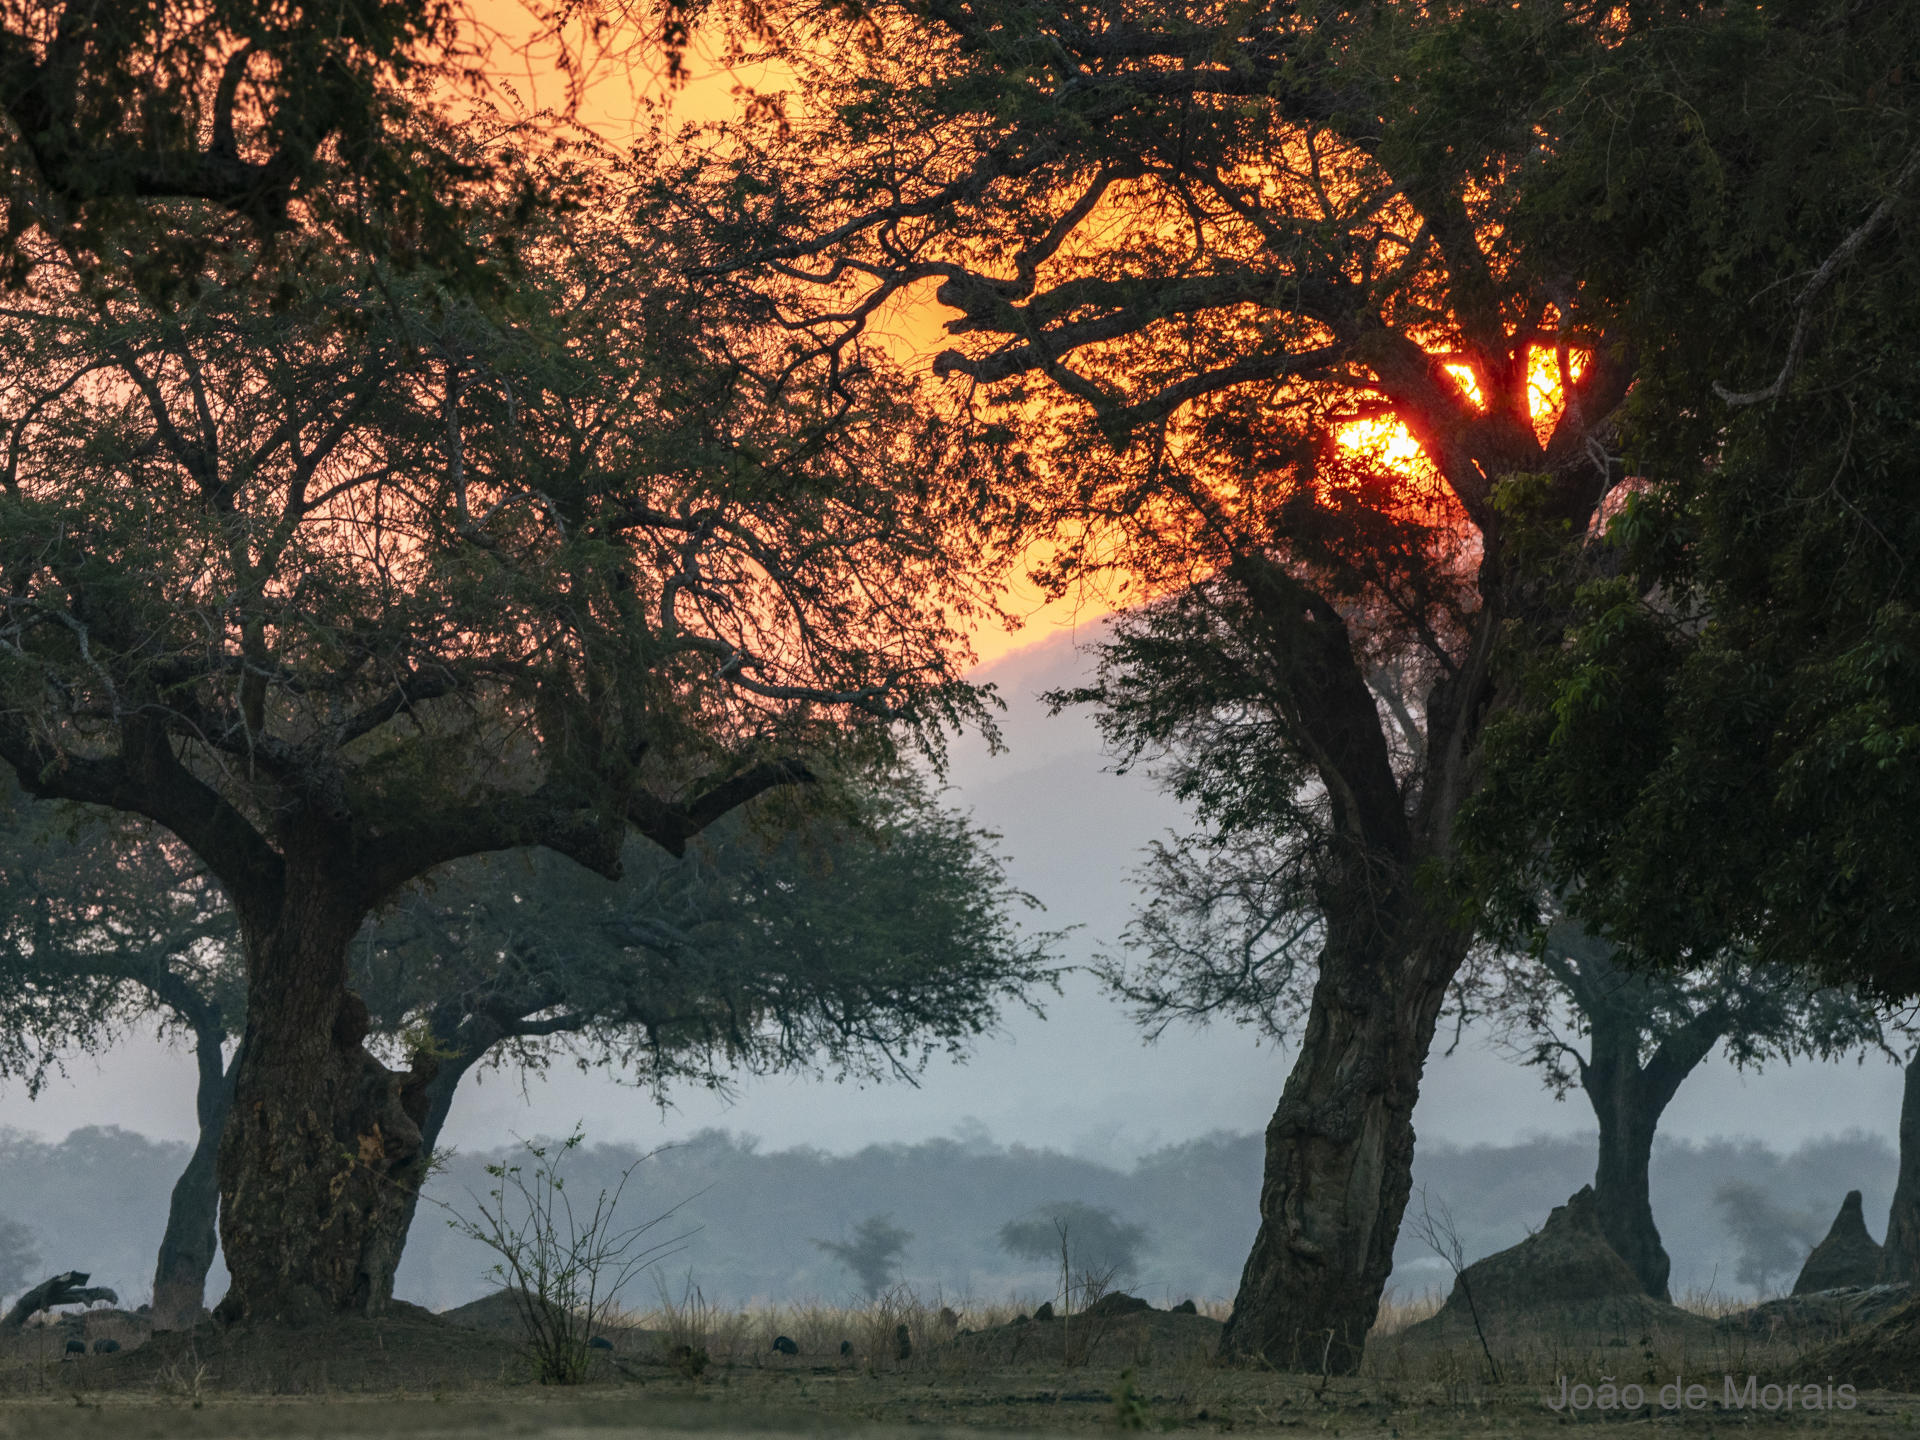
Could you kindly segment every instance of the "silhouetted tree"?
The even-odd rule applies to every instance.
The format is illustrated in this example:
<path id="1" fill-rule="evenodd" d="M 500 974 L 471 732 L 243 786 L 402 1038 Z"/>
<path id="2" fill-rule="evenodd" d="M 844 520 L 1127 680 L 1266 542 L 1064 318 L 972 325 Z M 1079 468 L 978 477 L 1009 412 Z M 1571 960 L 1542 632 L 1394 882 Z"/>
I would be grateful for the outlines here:
<path id="1" fill-rule="evenodd" d="M 1481 727 L 1504 699 L 1496 642 L 1523 634 L 1551 644 L 1558 620 L 1527 561 L 1588 527 L 1624 470 L 1607 449 L 1636 365 L 1582 275 L 1548 244 L 1521 246 L 1513 223 L 1576 113 L 1543 95 L 1560 72 L 1616 59 L 1636 39 L 1642 12 L 1385 5 L 1174 6 L 1094 16 L 1070 5 L 895 1 L 845 16 L 810 10 L 788 55 L 808 100 L 736 139 L 736 167 L 705 198 L 739 226 L 770 218 L 783 234 L 738 248 L 771 284 L 814 276 L 842 302 L 815 330 L 826 350 L 916 286 L 933 285 L 957 343 L 936 358 L 961 420 L 1004 442 L 1032 473 L 1027 518 L 1050 538 L 1042 579 L 1057 590 L 1107 583 L 1109 598 L 1161 597 L 1120 621 L 1096 683 L 1058 698 L 1095 705 L 1122 762 L 1158 760 L 1214 845 L 1257 833 L 1286 851 L 1287 941 L 1311 980 L 1298 1058 L 1272 1121 L 1262 1220 L 1222 1346 L 1286 1366 L 1309 1334 L 1315 1363 L 1351 1370 L 1375 1316 L 1410 1187 L 1413 1108 L 1440 1006 L 1473 941 L 1474 915 L 1423 881 L 1456 858 L 1455 816 L 1478 783 Z M 1334 440 L 1344 422 L 1399 420 L 1430 462 L 1417 473 Z M 1559 378 L 1565 402 L 1535 418 L 1536 363 Z"/>
<path id="2" fill-rule="evenodd" d="M 182 840 L 233 903 L 247 975 L 246 1026 L 218 1162 L 228 1318 L 377 1310 L 387 1302 L 411 1197 L 429 1161 L 419 1133 L 436 1061 L 423 1049 L 397 1074 L 367 1051 L 370 1016 L 349 985 L 350 945 L 368 915 L 432 869 L 468 855 L 542 845 L 613 878 L 629 832 L 677 854 L 707 825 L 768 791 L 806 781 L 823 755 L 936 746 L 939 727 L 976 713 L 955 626 L 980 603 L 976 505 L 953 503 L 939 472 L 953 451 L 936 431 L 916 431 L 909 397 L 875 357 L 854 349 L 815 363 L 787 352 L 765 308 L 697 281 L 698 236 L 650 223 L 648 162 L 638 151 L 623 167 L 578 156 L 544 162 L 555 183 L 597 188 L 598 203 L 515 211 L 520 243 L 510 303 L 463 301 L 430 262 L 404 270 L 321 235 L 262 280 L 260 256 L 215 245 L 223 219 L 186 204 L 168 213 L 196 263 L 179 303 L 164 303 L 34 236 L 34 297 L 0 319 L 9 366 L 0 413 L 8 434 L 0 560 L 5 571 L 0 752 L 30 793 L 142 814 Z M 474 207 L 518 204 L 475 180 Z M 457 143 L 485 151 L 477 123 Z"/>
<path id="3" fill-rule="evenodd" d="M 1877 1008 L 1853 990 L 1816 986 L 1797 968 L 1753 963 L 1733 954 L 1688 973 L 1637 966 L 1620 949 L 1561 917 L 1543 929 L 1536 952 L 1510 957 L 1479 977 L 1480 993 L 1472 1003 L 1491 1013 L 1529 1065 L 1536 1066 L 1559 1098 L 1577 1085 L 1586 1093 L 1599 1125 L 1599 1155 L 1593 1190 L 1597 1215 L 1612 1247 L 1628 1262 L 1650 1295 L 1667 1300 L 1670 1261 L 1652 1213 L 1649 1168 L 1658 1121 L 1686 1078 L 1720 1045 L 1737 1067 L 1802 1057 L 1824 1058 L 1881 1042 L 1882 1024 Z M 1738 1235 L 1751 1207 L 1737 1197 L 1724 1205 Z"/>
<path id="4" fill-rule="evenodd" d="M 216 1149 L 231 1101 L 233 1072 L 224 1048 L 244 1024 L 244 992 L 234 920 L 224 896 L 182 844 L 148 822 L 123 817 L 112 824 L 81 807 L 33 803 L 7 779 L 0 805 L 0 911 L 9 917 L 0 928 L 0 1076 L 21 1078 L 32 1095 L 64 1052 L 96 1054 L 119 1042 L 134 1026 L 154 1022 L 188 1040 L 196 1062 L 197 1144 L 173 1188 L 153 1279 L 152 1312 L 158 1329 L 192 1326 L 202 1314 L 205 1278 L 217 1249 Z"/>
<path id="5" fill-rule="evenodd" d="M 0 17 L 0 271 L 15 288 L 42 259 L 33 242 L 48 238 L 89 265 L 116 272 L 156 294 L 194 291 L 207 245 L 295 251 L 318 235 L 349 239 L 371 256 L 407 262 L 423 256 L 468 278 L 506 257 L 472 232 L 471 184 L 495 166 L 462 148 L 455 137 L 423 133 L 417 123 L 419 96 L 436 87 L 449 97 L 485 88 L 484 42 L 466 6 L 415 0 L 323 0 L 287 9 L 234 0 L 123 5 L 84 0 L 6 0 Z M 196 210 L 217 223 L 207 234 L 182 233 L 181 211 Z M 515 170 L 508 164 L 495 172 L 511 187 Z"/>
<path id="6" fill-rule="evenodd" d="M 1727 1181 L 1716 1188 L 1713 1199 L 1725 1225 L 1740 1247 L 1735 1279 L 1765 1294 L 1773 1277 L 1796 1273 L 1810 1248 L 1819 1240 L 1822 1228 L 1818 1218 L 1810 1212 L 1791 1212 L 1780 1206 L 1756 1186 L 1742 1181 Z"/>
<path id="7" fill-rule="evenodd" d="M 1092 1276 L 1104 1280 L 1121 1280 L 1131 1275 L 1147 1237 L 1146 1227 L 1125 1222 L 1110 1209 L 1077 1201 L 1062 1201 L 1046 1205 L 1029 1214 L 1004 1223 L 997 1233 L 1001 1248 L 1020 1259 L 1063 1265 L 1070 1277 Z"/>
<path id="8" fill-rule="evenodd" d="M 482 1064 L 540 1070 L 559 1054 L 607 1069 L 665 1099 L 671 1085 L 691 1083 L 724 1092 L 742 1075 L 808 1070 L 863 1080 L 911 1079 L 936 1052 L 958 1057 L 1011 1005 L 1052 981 L 1052 934 L 1025 935 L 1015 915 L 1036 902 L 1009 885 L 993 839 L 941 805 L 912 771 L 841 781 L 836 803 L 752 825 L 730 816 L 677 858 L 630 841 L 619 881 L 606 881 L 557 856 L 533 852 L 458 862 L 411 891 L 364 931 L 354 946 L 355 980 L 381 1033 L 430 1047 L 438 1067 L 424 1092 L 423 1145 L 434 1145 L 463 1077 Z"/>
<path id="9" fill-rule="evenodd" d="M 1920 44 L 1920 12 L 1904 4 L 1816 2 L 1741 12 L 1674 12 L 1628 43 L 1640 60 L 1596 66 L 1580 104 L 1614 121 L 1569 130 L 1556 160 L 1555 204 L 1529 220 L 1625 303 L 1619 332 L 1648 360 L 1624 435 L 1638 478 L 1590 567 L 1567 567 L 1573 621 L 1564 645 L 1537 651 L 1493 735 L 1484 818 L 1468 821 L 1522 889 L 1567 892 L 1574 915 L 1648 959 L 1687 969 L 1726 946 L 1892 998 L 1920 997 L 1920 759 L 1911 740 L 1919 709 L 1920 513 L 1911 491 L 1920 445 L 1909 419 L 1920 405 L 1915 205 L 1920 196 L 1920 95 L 1900 68 Z"/>
<path id="10" fill-rule="evenodd" d="M 871 1301 L 896 1280 L 899 1262 L 913 1234 L 893 1224 L 889 1215 L 871 1215 L 859 1222 L 849 1240 L 842 1242 L 815 1239 L 813 1243 L 842 1262 L 855 1276 L 864 1295 Z"/>

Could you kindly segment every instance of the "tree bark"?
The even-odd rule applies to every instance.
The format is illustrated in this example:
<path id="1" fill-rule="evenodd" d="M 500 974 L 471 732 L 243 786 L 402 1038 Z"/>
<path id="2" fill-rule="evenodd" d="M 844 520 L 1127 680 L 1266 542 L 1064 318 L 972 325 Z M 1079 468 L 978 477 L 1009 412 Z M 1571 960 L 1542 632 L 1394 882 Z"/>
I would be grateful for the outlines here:
<path id="1" fill-rule="evenodd" d="M 1464 938 L 1440 929 L 1395 946 L 1369 925 L 1375 914 L 1328 913 L 1329 930 L 1298 1058 L 1267 1131 L 1260 1225 L 1222 1341 L 1222 1354 L 1263 1359 L 1281 1369 L 1345 1374 L 1358 1365 L 1392 1265 L 1394 1246 L 1411 1189 L 1414 1136 L 1412 1113 L 1445 991 L 1467 952 Z"/>
<path id="2" fill-rule="evenodd" d="M 582 1021 L 568 1012 L 533 1021 L 527 1015 L 552 1009 L 550 1002 L 522 999 L 521 1014 L 502 1015 L 479 1013 L 439 1015 L 430 1022 L 438 1065 L 422 1090 L 424 1113 L 419 1123 L 420 1143 L 429 1160 L 448 1117 L 461 1080 L 503 1039 L 540 1037 L 579 1030 Z M 420 1192 L 417 1186 L 406 1194 L 399 1226 L 399 1238 L 402 1251 L 417 1210 Z"/>
<path id="3" fill-rule="evenodd" d="M 215 1016 L 210 1028 L 196 1026 L 195 1049 L 199 1075 L 196 1096 L 198 1131 L 196 1146 L 171 1195 L 167 1224 L 157 1259 L 152 1302 L 152 1318 L 155 1331 L 191 1329 L 205 1314 L 205 1284 L 218 1248 L 219 1187 L 215 1168 L 221 1136 L 232 1102 L 239 1057 L 230 1067 L 223 1061 L 224 1028 Z"/>
<path id="4" fill-rule="evenodd" d="M 1671 1264 L 1652 1213 L 1649 1174 L 1652 1144 L 1664 1103 L 1645 1086 L 1639 1060 L 1640 1029 L 1637 1023 L 1602 1011 L 1589 1017 L 1592 1032 L 1591 1057 L 1582 1069 L 1582 1083 L 1599 1121 L 1600 1137 L 1594 1192 L 1600 1226 L 1612 1248 L 1625 1260 L 1649 1295 L 1667 1302 Z"/>
<path id="5" fill-rule="evenodd" d="M 429 1162 L 447 1118 L 460 1081 L 485 1053 L 483 1049 L 440 1058 L 435 1072 L 422 1091 L 423 1106 L 419 1126 L 421 1151 Z M 420 1196 L 420 1185 L 416 1184 L 405 1194 L 397 1221 L 398 1232 L 393 1264 L 396 1272 L 415 1218 Z"/>
<path id="6" fill-rule="evenodd" d="M 317 865 L 305 873 L 290 863 L 283 902 L 265 926 L 242 910 L 242 932 L 249 962 L 248 1021 L 236 1068 L 234 1103 L 219 1147 L 220 1236 L 233 1285 L 215 1313 L 223 1321 L 275 1319 L 301 1325 L 340 1313 L 379 1314 L 390 1300 L 405 1220 L 430 1158 L 420 1133 L 433 1064 L 423 1059 L 405 1074 L 389 1071 L 363 1047 L 370 1022 L 365 1004 L 348 987 L 348 946 L 367 907 Z"/>
<path id="7" fill-rule="evenodd" d="M 1702 1063 L 1735 1022 L 1734 1012 L 1722 1001 L 1713 1002 L 1677 1024 L 1659 1025 L 1660 1004 L 1648 988 L 1614 965 L 1615 946 L 1566 921 L 1552 925 L 1544 961 L 1587 1021 L 1590 1037 L 1589 1054 L 1579 1062 L 1580 1081 L 1598 1120 L 1601 1138 L 1593 1193 L 1600 1225 L 1612 1248 L 1626 1261 L 1649 1296 L 1669 1302 L 1670 1263 L 1652 1213 L 1649 1176 L 1651 1151 L 1660 1119 L 1686 1077 Z M 1659 1038 L 1649 1055 L 1642 1050 L 1654 1034 Z"/>
<path id="8" fill-rule="evenodd" d="M 1446 990 L 1466 955 L 1470 938 L 1428 903 L 1417 877 L 1423 861 L 1450 853 L 1449 830 L 1465 788 L 1461 756 L 1485 701 L 1484 670 L 1477 665 L 1435 686 L 1428 698 L 1428 762 L 1416 793 L 1404 794 L 1387 747 L 1378 708 L 1337 610 L 1263 557 L 1249 556 L 1236 566 L 1264 626 L 1253 638 L 1286 695 L 1327 791 L 1333 843 L 1324 860 L 1317 905 L 1326 930 L 1301 1050 L 1267 1131 L 1261 1221 L 1221 1343 L 1222 1355 L 1263 1359 L 1276 1367 L 1345 1374 L 1357 1367 L 1377 1312 L 1410 1190 L 1418 1087 Z"/>
<path id="9" fill-rule="evenodd" d="M 1886 1231 L 1882 1260 L 1882 1281 L 1920 1283 L 1920 1047 L 1916 1050 L 1907 1063 L 1899 1127 L 1899 1168 Z"/>

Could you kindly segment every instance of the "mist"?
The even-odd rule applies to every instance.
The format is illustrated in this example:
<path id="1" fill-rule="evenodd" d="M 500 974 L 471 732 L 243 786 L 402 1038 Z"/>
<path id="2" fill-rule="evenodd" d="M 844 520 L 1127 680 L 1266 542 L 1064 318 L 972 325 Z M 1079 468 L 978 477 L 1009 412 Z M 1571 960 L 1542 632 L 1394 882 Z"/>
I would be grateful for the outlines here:
<path id="1" fill-rule="evenodd" d="M 1153 1299 L 1232 1297 L 1256 1226 L 1261 1134 L 1293 1056 L 1233 1027 L 1174 1028 L 1153 1045 L 1087 975 L 1075 974 L 1037 1016 L 1013 1010 L 964 1064 L 937 1059 L 915 1084 L 856 1087 L 809 1075 L 756 1078 L 728 1094 L 670 1091 L 667 1110 L 612 1075 L 559 1058 L 544 1076 L 485 1070 L 464 1082 L 443 1139 L 455 1152 L 429 1197 L 458 1207 L 519 1137 L 586 1132 L 581 1184 L 599 1184 L 641 1155 L 671 1145 L 637 1171 L 631 1207 L 672 1207 L 690 1236 L 657 1276 L 727 1302 L 847 1298 L 854 1281 L 814 1240 L 842 1240 L 866 1216 L 887 1215 L 910 1234 L 901 1276 L 918 1290 L 993 1298 L 1050 1293 L 1049 1275 L 1003 1252 L 994 1236 L 1006 1221 L 1056 1200 L 1095 1204 L 1148 1231 L 1133 1285 Z M 1738 1072 L 1718 1057 L 1689 1077 L 1666 1116 L 1653 1170 L 1654 1209 L 1674 1263 L 1672 1290 L 1751 1294 L 1754 1264 L 1714 1194 L 1731 1183 L 1756 1189 L 1781 1225 L 1822 1233 L 1847 1189 L 1862 1189 L 1876 1234 L 1891 1191 L 1902 1073 L 1876 1058 Z M 1115 949 L 1135 898 L 1131 874 L 1146 843 L 1183 820 L 1146 772 L 1115 775 L 1087 714 L 1050 715 L 1039 694 L 1081 677 L 1088 631 L 1057 634 L 980 672 L 1006 699 L 1002 754 L 971 737 L 952 749 L 948 799 L 1000 834 L 1013 881 L 1045 904 L 1037 928 L 1069 928 L 1061 958 L 1078 966 Z M 193 1067 L 188 1057 L 150 1036 L 98 1058 L 78 1057 L 33 1101 L 17 1085 L 0 1089 L 0 1213 L 30 1225 L 46 1268 L 84 1268 L 136 1300 L 147 1291 L 170 1190 L 193 1132 Z M 1469 1259 L 1515 1243 L 1594 1173 L 1593 1117 L 1579 1093 L 1562 1103 L 1480 1031 L 1470 1030 L 1435 1047 L 1417 1110 L 1416 1184 L 1453 1213 Z M 442 1307 L 483 1290 L 487 1256 L 463 1244 L 423 1205 L 399 1280 L 403 1297 Z M 1445 1285 L 1447 1267 L 1403 1233 L 1392 1283 L 1405 1294 Z M 652 1301 L 654 1279 L 642 1279 L 637 1303 Z"/>

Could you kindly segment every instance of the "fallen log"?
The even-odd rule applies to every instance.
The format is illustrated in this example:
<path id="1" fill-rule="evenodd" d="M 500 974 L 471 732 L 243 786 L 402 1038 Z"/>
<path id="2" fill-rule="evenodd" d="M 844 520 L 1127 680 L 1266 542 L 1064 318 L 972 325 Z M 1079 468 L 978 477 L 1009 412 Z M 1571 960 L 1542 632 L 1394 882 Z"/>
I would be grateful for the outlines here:
<path id="1" fill-rule="evenodd" d="M 118 1304 L 117 1292 L 107 1287 L 88 1287 L 89 1272 L 70 1271 L 52 1277 L 24 1293 L 0 1320 L 0 1333 L 9 1333 L 20 1330 L 35 1313 L 62 1305 L 80 1303 L 89 1304 L 100 1301 Z"/>

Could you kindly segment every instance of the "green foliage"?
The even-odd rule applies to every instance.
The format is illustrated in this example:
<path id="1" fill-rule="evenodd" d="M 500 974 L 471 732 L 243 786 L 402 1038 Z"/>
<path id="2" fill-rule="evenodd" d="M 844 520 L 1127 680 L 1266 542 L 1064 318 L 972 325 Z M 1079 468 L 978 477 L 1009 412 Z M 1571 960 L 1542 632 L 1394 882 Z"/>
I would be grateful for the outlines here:
<path id="1" fill-rule="evenodd" d="M 511 293 L 482 303 L 446 267 L 392 265 L 348 245 L 318 244 L 274 267 L 274 303 L 262 302 L 257 260 L 208 245 L 191 298 L 164 305 L 34 238 L 35 296 L 0 319 L 10 362 L 0 406 L 15 441 L 0 481 L 0 560 L 14 577 L 0 629 L 0 753 L 35 793 L 137 810 L 180 834 L 234 897 L 252 936 L 272 932 L 292 854 L 353 868 L 325 884 L 341 930 L 432 866 L 465 854 L 544 843 L 609 872 L 629 826 L 675 852 L 714 817 L 842 752 L 870 758 L 909 743 L 936 752 L 944 727 L 983 711 L 958 674 L 961 626 L 985 604 L 974 518 L 941 487 L 952 448 L 916 419 L 909 385 L 866 347 L 810 358 L 783 348 L 770 304 L 703 271 L 700 227 L 660 197 L 663 162 L 643 145 L 621 159 L 553 146 L 536 160 L 553 185 L 591 190 L 593 207 L 536 207 L 525 222 Z M 476 156 L 523 143 L 474 124 L 459 139 Z M 210 223 L 190 210 L 175 219 L 183 234 L 211 241 Z"/>
<path id="2" fill-rule="evenodd" d="M 507 258 L 512 226 L 488 237 L 471 233 L 472 200 L 487 181 L 512 190 L 515 176 L 463 154 L 447 131 L 421 126 L 423 97 L 438 88 L 447 103 L 483 88 L 474 32 L 461 6 L 442 0 L 324 0 L 292 7 L 238 0 L 134 5 L 11 0 L 0 7 L 0 236 L 0 268 L 16 291 L 44 258 L 27 238 L 37 233 L 107 275 L 160 298 L 195 294 L 209 247 L 240 246 L 264 257 L 328 238 L 402 265 L 431 262 L 480 280 Z M 200 232 L 177 223 L 189 211 L 210 222 Z M 269 295 L 276 277 L 260 276 Z"/>
<path id="3" fill-rule="evenodd" d="M 1567 888 L 1578 914 L 1647 957 L 1681 967 L 1735 944 L 1766 964 L 1800 966 L 1892 996 L 1920 994 L 1920 769 L 1913 752 L 1920 735 L 1920 595 L 1909 559 L 1920 542 L 1913 418 L 1920 403 L 1912 227 L 1920 114 L 1904 63 L 1920 42 L 1912 6 L 1812 4 L 1723 13 L 1682 11 L 1628 33 L 1611 53 L 1564 77 L 1565 137 L 1515 218 L 1522 233 L 1570 245 L 1644 360 L 1624 435 L 1642 481 L 1585 562 L 1566 569 L 1575 623 L 1564 645 L 1526 659 L 1526 701 L 1500 719 L 1490 740 L 1492 786 L 1468 830 L 1494 868 L 1507 870 L 1506 913 L 1526 912 L 1538 881 Z"/>
<path id="4" fill-rule="evenodd" d="M 680 1080 L 724 1090 L 739 1074 L 819 1067 L 870 1079 L 910 1076 L 936 1053 L 958 1054 L 995 1023 L 1001 1007 L 1053 982 L 1052 934 L 1022 934 L 1015 915 L 1036 903 L 1008 885 L 993 839 L 938 803 L 909 771 L 841 784 L 838 804 L 722 821 L 678 858 L 637 840 L 626 845 L 621 879 L 606 881 L 555 855 L 536 851 L 464 861 L 445 868 L 376 918 L 354 947 L 356 980 L 381 1030 L 417 1032 L 460 1071 L 480 1061 L 542 1067 L 558 1052 L 617 1070 L 660 1094 Z"/>
<path id="5" fill-rule="evenodd" d="M 1137 1387 L 1134 1369 L 1130 1367 L 1122 1371 L 1114 1393 L 1111 1423 L 1115 1429 L 1123 1431 L 1139 1431 L 1152 1427 L 1153 1417 L 1150 1403 Z"/>
<path id="6" fill-rule="evenodd" d="M 83 807 L 34 803 L 6 778 L 0 812 L 0 940 L 0 1076 L 23 1079 L 31 1097 L 68 1053 L 96 1054 L 112 1046 L 136 1024 L 153 1017 L 217 1052 L 222 1039 L 238 1033 L 245 1006 L 233 919 L 224 895 L 180 844 L 147 822 L 112 818 Z"/>
<path id="7" fill-rule="evenodd" d="M 1626 1059 L 1659 1099 L 1654 1119 L 1683 1080 L 1717 1047 L 1738 1068 L 1757 1067 L 1771 1060 L 1824 1059 L 1884 1046 L 1883 1023 L 1877 1007 L 1852 987 L 1818 986 L 1801 967 L 1756 962 L 1738 949 L 1725 950 L 1686 969 L 1648 965 L 1639 957 L 1557 916 L 1531 936 L 1529 949 L 1485 958 L 1468 979 L 1460 1003 L 1472 1014 L 1489 1020 L 1526 1063 L 1537 1068 L 1557 1098 L 1584 1084 L 1597 1111 L 1611 1103 L 1605 1086 L 1625 1083 L 1610 1067 Z M 1589 1069 L 1605 1060 L 1598 1075 Z"/>
<path id="8" fill-rule="evenodd" d="M 815 1239 L 813 1243 L 824 1251 L 836 1257 L 853 1272 L 865 1297 L 872 1301 L 897 1278 L 898 1264 L 913 1234 L 894 1225 L 887 1215 L 870 1215 L 858 1223 L 849 1241 L 839 1242 Z"/>

